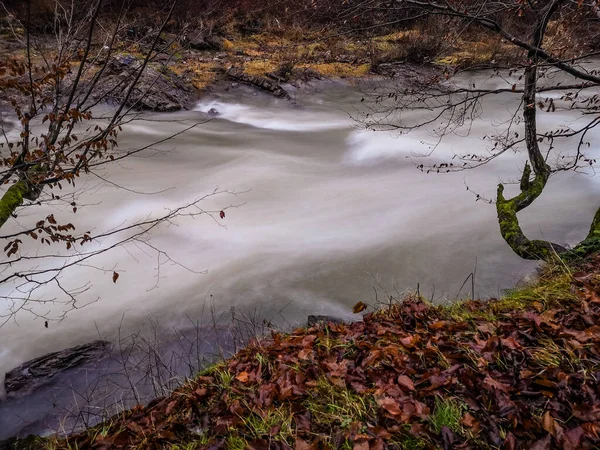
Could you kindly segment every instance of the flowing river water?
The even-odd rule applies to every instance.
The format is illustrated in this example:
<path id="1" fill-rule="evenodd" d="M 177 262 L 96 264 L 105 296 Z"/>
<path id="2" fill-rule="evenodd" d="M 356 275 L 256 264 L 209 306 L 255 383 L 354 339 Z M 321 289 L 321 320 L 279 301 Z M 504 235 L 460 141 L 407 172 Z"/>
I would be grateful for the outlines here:
<path id="1" fill-rule="evenodd" d="M 532 272 L 536 265 L 516 257 L 500 237 L 494 206 L 480 202 L 464 186 L 493 199 L 497 182 L 518 179 L 524 156 L 512 153 L 476 170 L 447 174 L 427 174 L 415 169 L 423 161 L 414 156 L 435 138 L 423 130 L 399 136 L 387 132 L 365 132 L 353 119 L 362 96 L 360 90 L 349 84 L 325 82 L 295 93 L 302 108 L 292 108 L 289 103 L 239 87 L 199 102 L 195 110 L 168 114 L 146 114 L 125 127 L 119 142 L 122 149 L 153 143 L 208 117 L 207 112 L 215 107 L 221 115 L 149 151 L 121 161 L 102 174 L 110 183 L 92 176 L 84 184 L 91 192 L 73 220 L 80 230 L 104 230 L 177 207 L 217 188 L 238 192 L 237 196 L 226 194 L 208 198 L 202 207 L 217 211 L 232 204 L 225 218 L 184 218 L 153 233 L 152 244 L 192 271 L 171 263 L 140 246 L 120 247 L 89 262 L 95 267 L 78 267 L 63 274 L 61 283 L 69 289 L 87 288 L 78 298 L 81 305 L 96 301 L 69 313 L 64 320 L 44 326 L 44 320 L 22 313 L 0 329 L 0 374 L 36 356 L 103 337 L 114 339 L 119 328 L 130 331 L 151 316 L 165 328 L 182 327 L 209 305 L 217 313 L 234 309 L 283 324 L 303 324 L 310 313 L 350 318 L 354 303 L 384 301 L 386 294 L 400 295 L 406 289 L 417 290 L 438 302 L 471 295 L 471 282 L 460 288 L 475 268 L 475 296 L 497 296 Z M 519 216 L 528 235 L 572 245 L 584 237 L 597 207 L 600 185 L 596 177 L 568 172 L 553 177 L 543 195 Z M 482 137 L 498 127 L 519 99 L 515 95 L 503 94 L 486 99 L 482 116 L 476 120 L 468 136 L 449 135 L 436 150 L 435 157 L 486 150 Z M 568 122 L 575 117 L 568 111 L 542 117 L 546 126 Z M 121 274 L 116 284 L 110 279 L 114 269 Z M 469 78 L 483 81 L 485 73 Z M 68 210 L 56 214 L 71 218 Z M 2 295 L 13 292 L 6 286 Z"/>

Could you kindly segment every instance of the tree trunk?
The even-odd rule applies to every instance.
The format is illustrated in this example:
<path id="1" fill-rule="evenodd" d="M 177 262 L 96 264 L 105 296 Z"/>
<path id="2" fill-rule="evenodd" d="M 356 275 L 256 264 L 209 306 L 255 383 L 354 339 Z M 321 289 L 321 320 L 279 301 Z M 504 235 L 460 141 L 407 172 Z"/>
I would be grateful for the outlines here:
<path id="1" fill-rule="evenodd" d="M 24 196 L 29 192 L 28 183 L 22 180 L 9 187 L 0 200 L 0 228 L 4 225 L 18 207 L 23 204 Z"/>
<path id="2" fill-rule="evenodd" d="M 520 184 L 521 193 L 509 200 L 504 197 L 504 186 L 499 184 L 497 194 L 497 211 L 501 234 L 504 239 L 517 255 L 525 259 L 548 261 L 555 258 L 558 254 L 567 251 L 562 246 L 541 240 L 531 240 L 526 237 L 522 230 L 517 217 L 517 213 L 532 204 L 541 194 L 545 187 L 551 173 L 551 169 L 546 162 L 544 156 L 540 150 L 537 138 L 537 126 L 536 95 L 538 72 L 538 58 L 535 53 L 529 52 L 530 65 L 525 69 L 524 79 L 523 112 L 525 135 L 525 141 L 527 149 L 529 162 L 525 165 Z M 540 47 L 542 43 L 547 24 L 559 1 L 555 1 L 540 13 L 531 41 L 536 48 Z M 533 171 L 534 177 L 533 181 L 529 180 Z M 600 224 L 600 213 L 597 220 Z"/>

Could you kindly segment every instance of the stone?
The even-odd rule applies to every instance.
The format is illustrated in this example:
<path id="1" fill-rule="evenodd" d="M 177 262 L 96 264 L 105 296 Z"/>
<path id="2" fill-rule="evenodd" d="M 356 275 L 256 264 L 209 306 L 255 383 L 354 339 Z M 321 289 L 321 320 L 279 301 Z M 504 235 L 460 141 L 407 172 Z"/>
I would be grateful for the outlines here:
<path id="1" fill-rule="evenodd" d="M 294 106 L 298 106 L 295 101 L 281 85 L 264 77 L 249 75 L 239 68 L 232 67 L 227 70 L 227 75 L 234 80 L 250 85 L 267 92 L 276 97 L 280 98 L 284 98 L 290 101 Z"/>
<path id="2" fill-rule="evenodd" d="M 84 364 L 98 361 L 108 356 L 110 353 L 112 346 L 109 342 L 99 340 L 93 342 L 56 352 L 50 353 L 41 357 L 28 361 L 16 368 L 6 373 L 4 384 L 6 393 L 8 397 L 30 393 L 36 389 L 52 380 L 55 376 L 69 369 L 75 368 Z"/>
<path id="3" fill-rule="evenodd" d="M 195 50 L 202 51 L 219 51 L 223 50 L 225 39 L 219 36 L 214 35 L 204 36 L 202 34 L 198 34 L 198 35 L 190 37 L 187 42 L 187 45 L 191 48 Z"/>
<path id="4" fill-rule="evenodd" d="M 219 112 L 216 108 L 211 108 L 208 112 L 209 116 L 215 117 L 221 114 Z"/>
<path id="5" fill-rule="evenodd" d="M 198 98 L 198 93 L 191 83 L 185 80 L 164 65 L 151 63 L 145 69 L 131 93 L 127 99 L 126 105 L 137 110 L 148 110 L 160 112 L 169 112 L 176 111 L 186 108 Z M 95 95 L 96 100 L 101 99 L 118 103 L 125 100 L 130 83 L 137 74 L 138 70 L 144 62 L 129 55 L 113 59 L 107 66 L 107 74 L 100 82 Z"/>

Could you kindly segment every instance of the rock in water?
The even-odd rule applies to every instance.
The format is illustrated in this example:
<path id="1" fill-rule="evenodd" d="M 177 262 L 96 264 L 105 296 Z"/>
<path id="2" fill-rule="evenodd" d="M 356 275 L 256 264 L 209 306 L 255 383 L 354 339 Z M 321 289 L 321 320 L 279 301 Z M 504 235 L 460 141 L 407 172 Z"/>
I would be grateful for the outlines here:
<path id="1" fill-rule="evenodd" d="M 116 58 L 108 63 L 105 76 L 100 81 L 95 94 L 96 100 L 107 100 L 119 103 L 126 100 L 126 105 L 138 110 L 148 110 L 162 112 L 168 112 L 180 110 L 193 103 L 198 97 L 198 92 L 193 86 L 164 65 L 153 63 L 148 64 L 128 98 L 127 93 L 131 83 L 136 77 L 144 62 L 131 56 L 124 56 Z"/>
<path id="2" fill-rule="evenodd" d="M 215 108 L 211 108 L 208 112 L 208 113 L 211 117 L 215 117 L 219 115 L 220 115 L 219 111 Z"/>
<path id="3" fill-rule="evenodd" d="M 10 396 L 29 393 L 48 382 L 58 374 L 66 370 L 74 368 L 83 364 L 98 361 L 108 356 L 112 346 L 108 341 L 95 341 L 90 343 L 48 354 L 24 363 L 20 366 L 7 373 L 4 382 L 6 394 Z"/>
<path id="4" fill-rule="evenodd" d="M 288 99 L 293 106 L 298 106 L 295 101 L 285 89 L 275 82 L 263 77 L 250 75 L 235 67 L 228 68 L 227 74 L 230 78 L 253 86 L 264 91 L 268 92 L 276 97 Z"/>

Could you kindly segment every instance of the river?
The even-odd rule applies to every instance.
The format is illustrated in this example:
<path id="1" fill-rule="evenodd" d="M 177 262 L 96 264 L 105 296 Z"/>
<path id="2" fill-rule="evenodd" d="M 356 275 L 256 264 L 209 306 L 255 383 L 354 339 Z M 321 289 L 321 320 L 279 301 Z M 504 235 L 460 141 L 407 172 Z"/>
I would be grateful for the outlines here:
<path id="1" fill-rule="evenodd" d="M 182 219 L 153 233 L 152 243 L 190 271 L 136 245 L 119 248 L 92 261 L 93 267 L 79 267 L 65 272 L 60 281 L 67 289 L 87 288 L 78 298 L 79 304 L 92 304 L 69 312 L 64 320 L 44 326 L 44 320 L 23 312 L 0 329 L 0 374 L 33 357 L 102 337 L 114 338 L 119 328 L 130 331 L 152 316 L 165 328 L 182 327 L 208 305 L 217 313 L 231 309 L 282 325 L 303 324 L 308 314 L 324 314 L 352 319 L 351 308 L 358 300 L 369 304 L 419 288 L 420 292 L 438 302 L 471 295 L 471 281 L 460 287 L 475 269 L 475 296 L 496 296 L 517 283 L 537 266 L 514 255 L 499 234 L 494 206 L 478 201 L 464 186 L 493 199 L 498 181 L 518 180 L 524 156 L 512 153 L 476 170 L 446 174 L 424 173 L 415 167 L 423 161 L 415 156 L 433 137 L 424 130 L 400 136 L 385 132 L 365 132 L 355 120 L 362 93 L 349 83 L 323 82 L 295 93 L 302 108 L 292 108 L 288 102 L 239 87 L 202 100 L 193 111 L 145 115 L 125 127 L 119 142 L 122 149 L 149 144 L 207 118 L 209 109 L 216 108 L 221 115 L 151 150 L 127 159 L 102 174 L 110 183 L 94 177 L 84 180 L 90 193 L 75 217 L 66 209 L 55 214 L 73 220 L 80 230 L 100 231 L 170 209 L 219 188 L 238 192 L 237 196 L 224 194 L 205 200 L 204 208 L 217 210 L 233 204 L 224 218 Z M 554 176 L 542 196 L 519 216 L 529 237 L 541 237 L 571 246 L 584 237 L 598 204 L 598 178 L 567 172 Z M 491 132 L 515 104 L 517 96 L 508 94 L 488 98 L 482 115 L 467 136 L 448 136 L 435 152 L 436 157 L 485 150 L 484 135 Z M 558 112 L 544 119 L 547 126 L 573 120 L 572 112 Z M 64 308 L 44 305 L 51 317 L 59 317 Z M 110 277 L 114 269 L 121 275 L 115 284 Z M 3 296 L 12 291 L 4 286 Z"/>

